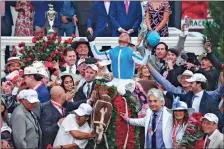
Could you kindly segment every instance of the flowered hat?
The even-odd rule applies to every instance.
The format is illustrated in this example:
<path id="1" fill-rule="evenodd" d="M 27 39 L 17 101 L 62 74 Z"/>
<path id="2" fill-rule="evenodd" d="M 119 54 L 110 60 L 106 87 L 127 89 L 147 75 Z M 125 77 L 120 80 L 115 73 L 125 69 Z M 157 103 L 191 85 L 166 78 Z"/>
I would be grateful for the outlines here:
<path id="1" fill-rule="evenodd" d="M 190 116 L 195 110 L 192 108 L 188 108 L 188 107 L 186 103 L 182 101 L 179 100 L 181 99 L 177 96 L 178 97 L 173 97 L 173 102 L 172 109 L 168 109 L 166 110 L 172 114 L 174 111 L 182 110 L 186 110 Z"/>

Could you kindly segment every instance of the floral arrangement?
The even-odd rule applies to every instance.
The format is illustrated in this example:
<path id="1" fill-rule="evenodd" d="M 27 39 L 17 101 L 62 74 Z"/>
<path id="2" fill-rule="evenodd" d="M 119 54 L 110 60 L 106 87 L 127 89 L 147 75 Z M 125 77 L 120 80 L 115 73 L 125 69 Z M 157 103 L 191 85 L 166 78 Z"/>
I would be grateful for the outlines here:
<path id="1" fill-rule="evenodd" d="M 63 53 L 67 47 L 71 46 L 71 45 L 73 41 L 76 36 L 74 35 L 63 42 L 62 43 L 62 39 L 59 35 L 58 37 L 56 32 L 55 32 L 51 35 L 53 36 L 44 36 L 44 32 L 45 31 L 41 30 L 32 38 L 32 44 L 33 42 L 34 46 L 26 46 L 24 42 L 19 43 L 18 46 L 14 47 L 13 51 L 12 52 L 15 57 L 16 55 L 20 56 L 21 61 L 24 62 L 25 66 L 27 66 L 31 64 L 35 61 L 46 61 L 50 62 L 54 61 L 59 62 L 60 67 L 61 66 L 64 64 L 64 60 Z"/>
<path id="2" fill-rule="evenodd" d="M 181 149 L 181 147 L 190 148 L 195 148 L 195 145 L 199 143 L 196 142 L 200 140 L 203 138 L 204 134 L 204 132 L 202 130 L 200 118 L 201 120 L 202 116 L 199 112 L 196 112 L 194 113 L 190 116 L 188 120 L 188 124 L 182 139 L 179 145 L 180 147 Z"/>
<path id="3" fill-rule="evenodd" d="M 122 118 L 120 115 L 120 112 L 125 112 L 125 102 L 122 97 L 118 94 L 117 95 L 117 90 L 115 86 L 110 87 L 106 86 L 104 82 L 97 80 L 95 86 L 94 85 L 94 90 L 99 90 L 103 91 L 100 93 L 107 93 L 112 99 L 113 109 L 110 123 L 106 132 L 106 135 L 108 139 L 108 144 L 109 148 L 123 148 L 127 132 L 127 124 Z M 129 125 L 129 135 L 126 148 L 140 148 L 139 135 L 140 131 L 138 127 L 136 127 Z M 137 111 L 136 113 L 135 103 L 129 98 L 131 97 L 126 97 L 126 99 L 128 107 L 128 115 L 131 117 L 137 117 Z M 96 147 L 98 148 L 106 148 L 104 140 L 104 138 L 101 143 Z M 90 147 L 94 147 L 93 142 L 94 141 L 89 141 L 88 145 L 86 146 Z M 98 95 L 96 96 L 101 96 L 99 95 Z"/>

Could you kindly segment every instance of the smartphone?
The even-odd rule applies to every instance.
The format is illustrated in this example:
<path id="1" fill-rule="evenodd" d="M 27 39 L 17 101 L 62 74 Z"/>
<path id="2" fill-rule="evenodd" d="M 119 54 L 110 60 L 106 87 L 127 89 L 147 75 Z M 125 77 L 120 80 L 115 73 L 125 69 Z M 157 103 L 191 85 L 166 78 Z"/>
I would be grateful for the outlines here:
<path id="1" fill-rule="evenodd" d="M 77 86 L 72 86 L 72 89 L 76 91 L 77 91 Z"/>

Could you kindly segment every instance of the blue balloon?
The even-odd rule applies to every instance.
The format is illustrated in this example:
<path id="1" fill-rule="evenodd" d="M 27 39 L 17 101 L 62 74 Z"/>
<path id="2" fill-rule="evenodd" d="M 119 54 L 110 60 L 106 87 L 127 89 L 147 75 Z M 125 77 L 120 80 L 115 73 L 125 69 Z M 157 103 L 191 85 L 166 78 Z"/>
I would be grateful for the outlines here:
<path id="1" fill-rule="evenodd" d="M 159 36 L 158 32 L 152 30 L 153 31 L 149 31 L 147 34 L 145 38 L 149 45 L 153 48 L 157 46 L 160 41 L 160 34 Z"/>

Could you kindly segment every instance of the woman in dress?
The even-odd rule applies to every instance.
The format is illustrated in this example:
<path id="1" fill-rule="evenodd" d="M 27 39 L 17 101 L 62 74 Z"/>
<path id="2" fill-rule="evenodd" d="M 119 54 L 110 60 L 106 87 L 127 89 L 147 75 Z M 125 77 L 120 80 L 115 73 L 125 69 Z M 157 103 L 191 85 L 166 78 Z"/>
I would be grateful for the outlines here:
<path id="1" fill-rule="evenodd" d="M 31 1 L 17 1 L 17 3 L 15 9 L 18 13 L 18 16 L 16 22 L 15 28 L 15 32 L 14 36 L 33 36 L 33 25 L 34 11 L 33 7 L 31 3 Z"/>
<path id="2" fill-rule="evenodd" d="M 172 109 L 168 109 L 169 112 L 173 114 L 173 128 L 172 135 L 173 147 L 176 148 L 177 148 L 182 139 L 183 136 L 186 128 L 187 128 L 188 121 L 188 117 L 194 112 L 194 109 L 192 108 L 188 108 L 186 103 L 182 101 L 179 101 L 178 96 L 174 101 Z"/>
<path id="3" fill-rule="evenodd" d="M 169 35 L 168 32 L 168 28 L 169 16 L 172 12 L 168 1 L 149 1 L 146 8 L 145 13 L 146 11 L 146 21 L 147 29 L 149 30 L 153 30 L 157 31 L 160 35 L 162 37 L 167 37 Z"/>

